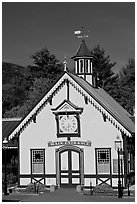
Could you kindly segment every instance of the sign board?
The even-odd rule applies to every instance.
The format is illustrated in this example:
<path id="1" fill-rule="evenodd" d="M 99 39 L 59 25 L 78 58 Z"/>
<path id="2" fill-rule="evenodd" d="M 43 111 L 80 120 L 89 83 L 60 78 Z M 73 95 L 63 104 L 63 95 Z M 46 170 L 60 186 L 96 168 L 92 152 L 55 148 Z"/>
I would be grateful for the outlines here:
<path id="1" fill-rule="evenodd" d="M 54 142 L 50 141 L 48 143 L 48 147 L 56 146 L 67 145 L 74 145 L 87 146 L 91 146 L 91 141 L 58 141 Z"/>

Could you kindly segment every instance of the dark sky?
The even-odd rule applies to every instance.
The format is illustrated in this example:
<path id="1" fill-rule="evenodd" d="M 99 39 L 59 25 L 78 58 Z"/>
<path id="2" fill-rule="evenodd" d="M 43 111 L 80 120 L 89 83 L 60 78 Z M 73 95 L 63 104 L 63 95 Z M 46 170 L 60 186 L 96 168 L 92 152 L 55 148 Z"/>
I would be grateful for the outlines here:
<path id="1" fill-rule="evenodd" d="M 101 48 L 105 49 L 106 55 L 110 55 L 111 62 L 116 62 L 115 71 L 119 70 L 127 63 L 130 58 L 134 58 L 135 50 L 134 46 L 135 42 L 135 10 L 133 2 L 113 2 L 87 2 L 49 2 L 39 3 L 33 2 L 29 3 L 9 2 L 4 2 L 2 5 L 2 39 L 3 45 L 2 47 L 3 61 L 14 63 L 25 66 L 33 63 L 29 56 L 40 50 L 44 47 L 47 47 L 50 52 L 56 56 L 61 62 L 64 61 L 64 55 L 67 55 L 68 67 L 73 68 L 73 62 L 70 58 L 74 55 L 81 42 L 73 33 L 84 25 L 85 30 L 89 30 L 88 36 L 90 37 L 85 40 L 89 49 L 93 48 L 98 44 L 100 44 Z"/>

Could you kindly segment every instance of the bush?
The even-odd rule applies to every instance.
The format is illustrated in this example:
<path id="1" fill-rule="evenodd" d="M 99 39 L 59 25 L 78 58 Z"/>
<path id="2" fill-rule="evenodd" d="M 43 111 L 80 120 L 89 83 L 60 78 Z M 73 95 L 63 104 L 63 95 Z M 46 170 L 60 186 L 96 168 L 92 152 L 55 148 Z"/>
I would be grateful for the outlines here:
<path id="1" fill-rule="evenodd" d="M 133 171 L 131 172 L 127 175 L 128 182 L 130 185 L 134 185 L 135 183 L 135 172 Z"/>
<path id="2" fill-rule="evenodd" d="M 13 184 L 17 182 L 17 176 L 12 173 L 8 173 L 10 174 L 7 174 L 7 184 Z M 2 181 L 4 184 L 5 180 L 4 182 L 5 177 L 5 173 L 2 173 Z"/>
<path id="3" fill-rule="evenodd" d="M 93 193 L 93 194 L 102 195 L 102 194 L 107 195 L 112 195 L 113 193 L 113 188 L 109 185 L 107 183 L 103 183 L 99 185 L 95 187 L 94 186 Z"/>

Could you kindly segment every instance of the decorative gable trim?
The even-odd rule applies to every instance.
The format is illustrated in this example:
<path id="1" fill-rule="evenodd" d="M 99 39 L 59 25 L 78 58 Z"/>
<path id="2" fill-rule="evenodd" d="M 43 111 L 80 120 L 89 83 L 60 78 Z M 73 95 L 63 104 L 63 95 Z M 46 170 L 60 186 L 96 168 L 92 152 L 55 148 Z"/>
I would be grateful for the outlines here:
<path id="1" fill-rule="evenodd" d="M 83 108 L 81 108 L 75 105 L 70 101 L 65 99 L 64 101 L 55 108 L 51 109 L 53 112 L 53 113 L 66 112 L 66 111 L 69 112 L 73 112 L 71 111 L 76 112 L 82 113 L 83 112 Z"/>
<path id="2" fill-rule="evenodd" d="M 65 72 L 64 74 L 56 83 L 47 93 L 37 104 L 29 113 L 20 123 L 9 136 L 9 140 L 13 138 L 14 137 L 18 137 L 23 131 L 36 117 L 40 112 L 46 105 L 58 92 L 63 86 L 69 82 L 71 86 L 73 86 L 85 99 L 86 97 L 86 103 L 90 102 L 92 106 L 96 109 L 102 114 L 119 130 L 125 134 L 129 136 L 131 136 L 131 132 L 122 124 L 122 121 L 118 121 L 117 117 L 116 119 L 113 113 L 110 113 L 110 111 L 107 111 L 107 107 L 105 107 L 105 104 L 103 104 L 96 98 L 87 91 L 89 90 L 86 90 L 76 81 L 68 74 L 70 73 Z"/>

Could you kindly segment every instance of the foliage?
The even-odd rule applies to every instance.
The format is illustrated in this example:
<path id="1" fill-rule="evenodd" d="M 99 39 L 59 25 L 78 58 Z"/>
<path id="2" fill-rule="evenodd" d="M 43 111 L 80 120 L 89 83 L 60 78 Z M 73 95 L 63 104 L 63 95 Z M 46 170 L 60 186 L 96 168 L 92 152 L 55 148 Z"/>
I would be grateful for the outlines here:
<path id="1" fill-rule="evenodd" d="M 27 93 L 31 85 L 29 79 L 29 71 L 27 68 L 16 65 L 11 63 L 7 63 L 3 62 L 2 65 L 2 85 L 3 83 L 2 90 L 2 100 L 3 116 L 5 112 L 19 105 L 22 105 L 26 99 Z"/>
<path id="2" fill-rule="evenodd" d="M 93 56 L 93 70 L 96 75 L 97 75 L 98 79 L 98 86 L 102 87 L 102 88 L 110 94 L 117 102 L 131 114 L 133 114 L 135 105 L 135 64 L 134 59 L 130 59 L 126 65 L 121 70 L 119 74 L 115 75 L 114 74 L 112 70 L 112 69 L 116 63 L 112 63 L 110 62 L 110 58 L 109 56 L 105 56 L 105 52 L 103 48 L 102 50 L 98 44 L 91 52 Z"/>
<path id="3" fill-rule="evenodd" d="M 38 77 L 36 78 L 43 77 L 50 78 L 50 79 L 55 75 L 57 75 L 61 73 L 62 71 L 62 64 L 58 61 L 60 60 L 57 60 L 53 54 L 50 54 L 50 53 L 46 47 L 44 48 L 43 48 L 39 51 L 38 51 L 33 55 L 31 55 L 31 59 L 32 59 L 34 64 L 36 65 L 34 66 L 29 66 L 30 70 L 31 74 L 32 72 L 33 77 Z"/>
<path id="4" fill-rule="evenodd" d="M 128 64 L 124 67 L 123 68 L 121 72 L 120 73 L 120 77 L 119 81 L 120 87 L 122 91 L 121 92 L 121 96 L 123 100 L 122 102 L 122 106 L 130 112 L 128 113 L 134 114 L 135 102 L 135 63 L 134 59 L 130 59 L 128 62 Z"/>
<path id="5" fill-rule="evenodd" d="M 103 196 L 108 195 L 106 196 L 111 195 L 115 195 L 115 191 L 114 190 L 109 184 L 105 183 L 102 183 L 98 185 L 93 188 L 93 194 L 100 196 L 98 195 L 105 195 Z"/>
<path id="6" fill-rule="evenodd" d="M 17 173 L 16 174 L 12 172 L 9 173 L 8 171 L 7 176 L 7 182 L 8 186 L 10 184 L 15 184 L 17 181 L 18 180 Z M 5 174 L 6 173 L 2 172 L 2 182 L 4 188 L 5 177 Z"/>
<path id="7" fill-rule="evenodd" d="M 112 69 L 116 63 L 112 63 L 110 62 L 110 58 L 109 56 L 105 56 L 105 50 L 100 48 L 100 45 L 98 45 L 93 49 L 91 51 L 92 56 L 93 54 L 93 70 L 94 72 L 97 76 L 99 80 L 98 79 L 98 84 L 99 86 L 104 88 L 105 86 L 108 82 L 114 73 L 113 73 Z"/>
<path id="8" fill-rule="evenodd" d="M 116 81 L 112 81 L 114 80 L 112 78 L 105 88 L 108 93 L 124 108 L 132 115 L 134 114 L 135 102 L 135 64 L 134 59 L 130 59 L 126 65 L 122 69 Z"/>
<path id="9" fill-rule="evenodd" d="M 50 52 L 46 49 L 48 48 L 43 48 L 42 50 L 37 52 L 33 55 L 31 57 L 34 61 L 35 66 L 28 66 L 28 73 L 27 77 L 29 86 L 27 87 L 22 87 L 25 89 L 21 90 L 21 86 L 17 88 L 15 94 L 13 89 L 11 89 L 11 83 L 9 86 L 10 88 L 8 92 L 6 91 L 9 89 L 3 87 L 3 91 L 4 95 L 7 100 L 5 101 L 3 97 L 3 104 L 4 102 L 3 109 L 4 109 L 3 114 L 4 117 L 24 117 L 32 108 L 47 91 L 49 88 L 54 82 L 61 74 L 63 70 L 63 67 L 61 63 L 56 59 L 54 55 L 50 54 Z M 9 108 L 5 110 L 6 104 Z M 25 94 L 27 95 L 23 95 L 23 93 Z"/>
<path id="10" fill-rule="evenodd" d="M 28 86 L 27 79 L 28 75 L 29 77 L 29 72 L 28 68 L 24 67 L 11 63 L 2 62 L 2 84 L 13 84 L 18 86 L 22 85 L 26 87 Z"/>

